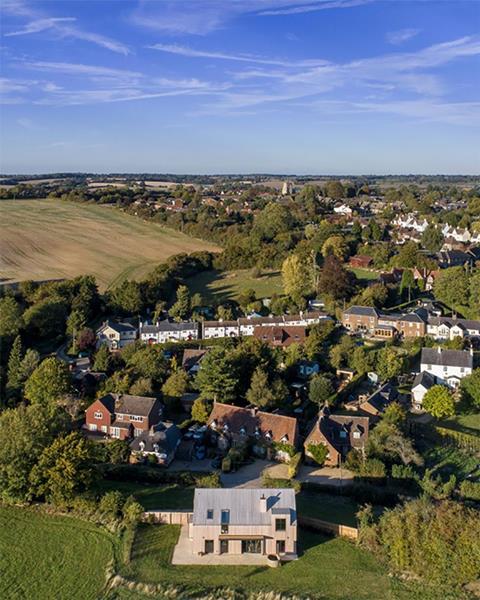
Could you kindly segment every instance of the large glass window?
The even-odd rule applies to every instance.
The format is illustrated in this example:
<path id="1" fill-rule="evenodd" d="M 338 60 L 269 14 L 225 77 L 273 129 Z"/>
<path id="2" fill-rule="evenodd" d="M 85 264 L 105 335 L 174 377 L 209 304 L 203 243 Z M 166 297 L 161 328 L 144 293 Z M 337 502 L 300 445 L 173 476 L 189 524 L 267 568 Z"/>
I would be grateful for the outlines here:
<path id="1" fill-rule="evenodd" d="M 276 519 L 275 524 L 275 530 L 278 531 L 285 531 L 286 529 L 286 519 Z"/>
<path id="2" fill-rule="evenodd" d="M 228 533 L 229 527 L 230 512 L 226 509 L 222 509 L 221 512 L 221 533 L 224 534 Z"/>
<path id="3" fill-rule="evenodd" d="M 254 540 L 242 540 L 242 553 L 257 554 L 262 554 L 262 539 L 256 539 Z"/>

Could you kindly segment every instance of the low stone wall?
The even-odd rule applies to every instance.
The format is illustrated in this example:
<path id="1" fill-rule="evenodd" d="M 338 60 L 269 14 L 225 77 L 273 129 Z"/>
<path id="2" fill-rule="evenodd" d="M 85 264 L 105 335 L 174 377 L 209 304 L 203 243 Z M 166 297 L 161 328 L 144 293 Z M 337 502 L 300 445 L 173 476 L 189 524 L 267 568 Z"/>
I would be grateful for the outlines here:
<path id="1" fill-rule="evenodd" d="M 345 537 L 354 540 L 358 539 L 358 529 L 354 527 L 333 523 L 310 517 L 299 516 L 299 525 L 314 529 L 337 536 Z"/>
<path id="2" fill-rule="evenodd" d="M 165 524 L 184 525 L 188 524 L 193 514 L 191 511 L 183 510 L 176 511 L 147 511 L 143 513 L 143 521 L 150 521 L 152 520 L 156 523 Z"/>

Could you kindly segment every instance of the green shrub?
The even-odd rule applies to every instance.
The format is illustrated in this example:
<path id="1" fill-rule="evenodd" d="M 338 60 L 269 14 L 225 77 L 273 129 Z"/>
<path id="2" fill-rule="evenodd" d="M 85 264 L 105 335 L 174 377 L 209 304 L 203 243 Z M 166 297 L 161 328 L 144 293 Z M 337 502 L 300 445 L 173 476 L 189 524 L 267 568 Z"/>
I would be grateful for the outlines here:
<path id="1" fill-rule="evenodd" d="M 100 512 L 109 516 L 113 518 L 117 518 L 120 514 L 123 503 L 123 495 L 118 491 L 111 491 L 106 493 L 100 498 L 99 507 Z"/>
<path id="2" fill-rule="evenodd" d="M 309 444 L 306 449 L 311 456 L 315 461 L 315 462 L 321 466 L 323 465 L 327 457 L 328 453 L 328 448 L 323 444 Z"/>
<path id="3" fill-rule="evenodd" d="M 223 473 L 227 473 L 231 471 L 232 467 L 232 461 L 230 457 L 227 456 L 223 458 L 221 466 L 221 469 Z"/>
<path id="4" fill-rule="evenodd" d="M 203 488 L 220 488 L 221 486 L 220 476 L 218 472 L 215 472 L 199 477 L 196 482 L 196 487 Z"/>
<path id="5" fill-rule="evenodd" d="M 262 487 L 269 488 L 290 488 L 294 489 L 297 494 L 302 490 L 302 485 L 300 481 L 294 479 L 276 478 L 272 478 L 267 475 L 269 474 L 262 474 Z"/>
<path id="6" fill-rule="evenodd" d="M 480 571 L 480 520 L 478 511 L 466 507 L 460 503 L 449 500 L 434 502 L 425 497 L 406 503 L 386 512 L 381 516 L 377 525 L 373 525 L 369 518 L 360 519 L 360 540 L 364 539 L 362 529 L 366 529 L 366 538 L 370 543 L 370 549 L 377 552 L 378 556 L 387 561 L 391 569 L 398 573 L 413 573 L 430 584 L 454 586 L 459 586 L 477 579 Z M 376 528 L 373 536 L 371 527 Z"/>
<path id="7" fill-rule="evenodd" d="M 302 454 L 300 453 L 296 453 L 292 458 L 289 464 L 288 465 L 288 478 L 290 479 L 294 478 L 297 474 L 301 463 L 302 458 Z"/>
<path id="8" fill-rule="evenodd" d="M 384 478 L 386 474 L 386 468 L 384 463 L 380 459 L 374 458 L 369 458 L 363 462 L 360 468 L 360 476 L 369 478 L 373 478 L 377 479 L 380 478 Z"/>
<path id="9" fill-rule="evenodd" d="M 464 480 L 460 485 L 460 495 L 465 499 L 469 500 L 480 501 L 480 483 Z"/>

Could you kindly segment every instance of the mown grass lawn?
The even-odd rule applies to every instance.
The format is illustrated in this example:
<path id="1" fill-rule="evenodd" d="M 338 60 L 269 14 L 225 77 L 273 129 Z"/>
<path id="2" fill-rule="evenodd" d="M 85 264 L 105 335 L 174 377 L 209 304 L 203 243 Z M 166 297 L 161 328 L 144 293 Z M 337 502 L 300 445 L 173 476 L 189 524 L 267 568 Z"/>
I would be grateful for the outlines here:
<path id="1" fill-rule="evenodd" d="M 110 491 L 118 491 L 127 496 L 132 495 L 143 506 L 145 510 L 163 509 L 182 510 L 191 510 L 193 507 L 194 488 L 188 488 L 182 487 L 176 484 L 161 485 L 155 484 L 144 484 L 133 482 L 129 482 L 102 480 L 99 485 L 99 492 L 104 493 Z"/>
<path id="2" fill-rule="evenodd" d="M 74 518 L 49 516 L 33 510 L 10 507 L 0 507 L 0 599 L 5 600 L 94 600 L 101 597 L 106 581 L 106 569 L 109 563 L 113 561 L 116 543 L 115 538 L 94 525 Z"/>
<path id="3" fill-rule="evenodd" d="M 200 293 L 206 302 L 237 299 L 245 290 L 252 289 L 255 291 L 257 298 L 271 297 L 274 293 L 279 294 L 283 294 L 283 288 L 281 274 L 277 271 L 264 271 L 260 277 L 256 278 L 252 277 L 251 270 L 237 270 L 224 272 L 212 271 L 204 272 L 189 278 L 186 282 L 192 294 L 195 293 Z"/>
<path id="4" fill-rule="evenodd" d="M 179 598 L 202 597 L 215 588 L 223 587 L 246 592 L 270 591 L 288 593 L 317 598 L 336 600 L 426 600 L 456 598 L 461 596 L 436 595 L 426 590 L 401 584 L 397 579 L 389 577 L 386 570 L 373 556 L 357 547 L 352 543 L 340 538 L 330 538 L 301 529 L 299 534 L 300 559 L 274 570 L 267 567 L 249 566 L 171 566 L 170 560 L 181 527 L 169 525 L 143 525 L 138 528 L 133 548 L 131 564 L 123 570 L 125 576 L 136 581 L 174 586 L 180 593 Z M 125 600 L 142 596 L 125 590 L 118 590 L 110 597 Z"/>
<path id="5" fill-rule="evenodd" d="M 360 505 L 352 499 L 348 497 L 317 493 L 301 492 L 297 497 L 297 511 L 300 516 L 311 517 L 335 523 L 342 524 L 354 527 L 357 525 L 356 514 L 360 509 Z"/>
<path id="6" fill-rule="evenodd" d="M 440 426 L 456 430 L 462 432 L 480 436 L 480 413 L 472 413 L 470 414 L 459 414 L 451 418 L 439 422 Z"/>
<path id="7" fill-rule="evenodd" d="M 359 268 L 349 268 L 348 270 L 354 273 L 357 278 L 357 279 L 367 281 L 378 279 L 379 273 L 375 271 L 371 271 L 367 269 Z"/>

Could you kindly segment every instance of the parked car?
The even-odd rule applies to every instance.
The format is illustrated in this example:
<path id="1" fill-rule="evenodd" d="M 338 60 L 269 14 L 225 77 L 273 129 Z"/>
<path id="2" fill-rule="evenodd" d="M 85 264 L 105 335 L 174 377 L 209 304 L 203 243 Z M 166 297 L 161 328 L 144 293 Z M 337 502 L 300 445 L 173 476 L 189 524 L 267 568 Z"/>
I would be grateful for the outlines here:
<path id="1" fill-rule="evenodd" d="M 219 456 L 217 456 L 212 460 L 211 465 L 211 466 L 213 469 L 217 469 L 221 468 L 223 458 Z"/>

